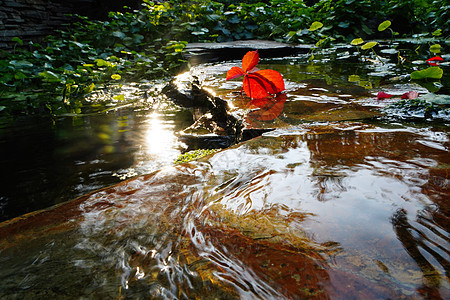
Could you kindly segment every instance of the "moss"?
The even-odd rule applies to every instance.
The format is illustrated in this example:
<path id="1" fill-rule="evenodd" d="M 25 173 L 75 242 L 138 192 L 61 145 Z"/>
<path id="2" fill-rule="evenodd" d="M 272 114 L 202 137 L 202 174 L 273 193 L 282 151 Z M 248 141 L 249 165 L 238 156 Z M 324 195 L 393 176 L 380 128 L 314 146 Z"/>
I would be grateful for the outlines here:
<path id="1" fill-rule="evenodd" d="M 197 150 L 190 151 L 180 155 L 179 156 L 175 161 L 175 164 L 179 164 L 187 162 L 198 159 L 205 156 L 216 152 L 222 149 L 199 149 Z"/>

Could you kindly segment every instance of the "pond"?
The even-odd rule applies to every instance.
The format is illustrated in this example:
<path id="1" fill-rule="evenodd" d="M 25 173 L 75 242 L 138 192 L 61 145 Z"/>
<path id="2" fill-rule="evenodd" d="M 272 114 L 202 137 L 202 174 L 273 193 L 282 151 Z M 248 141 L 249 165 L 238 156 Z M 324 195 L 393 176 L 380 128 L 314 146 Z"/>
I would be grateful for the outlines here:
<path id="1" fill-rule="evenodd" d="M 195 75 L 204 87 L 228 101 L 231 114 L 242 119 L 244 129 L 268 129 L 261 136 L 239 143 L 196 161 L 178 165 L 172 163 L 184 148 L 178 137 L 198 119 L 196 110 L 174 105 L 164 97 L 147 98 L 144 91 L 161 89 L 156 85 L 123 86 L 122 93 L 137 99 L 129 105 L 105 107 L 89 106 L 82 114 L 58 118 L 54 124 L 43 121 L 24 122 L 2 130 L 3 163 L 10 173 L 2 190 L 3 219 L 59 204 L 0 224 L 1 297 L 6 298 L 40 298 L 287 299 L 321 298 L 344 299 L 390 299 L 450 298 L 449 254 L 449 120 L 444 113 L 431 120 L 420 117 L 420 110 L 413 116 L 385 108 L 409 90 L 428 96 L 428 90 L 404 78 L 404 68 L 393 63 L 359 63 L 344 48 L 327 54 L 312 65 L 306 55 L 262 60 L 259 69 L 273 68 L 283 74 L 287 91 L 276 105 L 251 106 L 239 93 L 241 81 L 225 81 L 225 72 L 240 61 L 200 64 L 177 78 L 179 86 L 187 85 Z M 397 95 L 396 99 L 377 100 L 378 90 Z"/>

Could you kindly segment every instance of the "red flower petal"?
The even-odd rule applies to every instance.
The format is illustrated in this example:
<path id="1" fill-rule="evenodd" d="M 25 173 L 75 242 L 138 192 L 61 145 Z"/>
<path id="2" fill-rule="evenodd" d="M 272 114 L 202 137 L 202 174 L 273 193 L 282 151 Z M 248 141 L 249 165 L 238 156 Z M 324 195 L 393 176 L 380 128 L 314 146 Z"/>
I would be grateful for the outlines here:
<path id="1" fill-rule="evenodd" d="M 244 75 L 244 71 L 239 67 L 232 67 L 227 73 L 227 75 L 226 80 L 230 80 Z"/>
<path id="2" fill-rule="evenodd" d="M 393 95 L 383 92 L 378 92 L 377 97 L 377 99 L 384 99 L 393 97 Z"/>
<path id="3" fill-rule="evenodd" d="M 404 93 L 401 97 L 401 99 L 414 99 L 418 98 L 418 92 L 412 91 L 408 91 L 410 92 Z"/>
<path id="4" fill-rule="evenodd" d="M 259 59 L 259 55 L 258 51 L 250 51 L 246 53 L 242 60 L 242 68 L 245 73 L 246 73 L 254 68 L 258 63 Z"/>

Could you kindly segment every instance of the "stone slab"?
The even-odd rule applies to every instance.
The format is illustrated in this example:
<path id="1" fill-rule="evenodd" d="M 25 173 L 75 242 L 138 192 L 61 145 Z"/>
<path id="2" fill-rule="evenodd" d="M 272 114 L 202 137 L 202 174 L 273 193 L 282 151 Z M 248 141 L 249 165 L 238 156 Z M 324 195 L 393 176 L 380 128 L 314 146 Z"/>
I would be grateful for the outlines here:
<path id="1" fill-rule="evenodd" d="M 228 60 L 240 59 L 249 51 L 259 50 L 261 57 L 281 57 L 293 55 L 300 53 L 307 53 L 311 49 L 312 45 L 294 45 L 272 41 L 264 40 L 244 40 L 242 41 L 237 41 L 218 43 L 191 43 L 186 46 L 184 55 L 191 65 L 196 65 L 207 62 L 212 62 Z"/>

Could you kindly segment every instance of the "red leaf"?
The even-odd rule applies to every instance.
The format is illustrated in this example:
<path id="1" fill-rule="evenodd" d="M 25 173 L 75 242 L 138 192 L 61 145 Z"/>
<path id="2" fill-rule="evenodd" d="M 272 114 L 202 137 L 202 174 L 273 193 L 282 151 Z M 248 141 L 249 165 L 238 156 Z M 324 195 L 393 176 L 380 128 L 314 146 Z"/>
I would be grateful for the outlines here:
<path id="1" fill-rule="evenodd" d="M 410 92 L 404 93 L 401 97 L 401 99 L 414 99 L 418 98 L 418 92 L 412 91 L 408 91 Z"/>
<path id="2" fill-rule="evenodd" d="M 244 77 L 243 86 L 243 88 L 247 96 L 251 98 L 252 99 L 257 99 L 269 97 L 270 95 L 267 90 L 265 86 L 264 80 L 265 79 L 253 74 L 249 74 Z"/>
<path id="3" fill-rule="evenodd" d="M 232 67 L 227 73 L 227 75 L 226 80 L 230 80 L 244 75 L 244 71 L 239 67 Z"/>
<path id="4" fill-rule="evenodd" d="M 393 95 L 383 92 L 378 92 L 377 97 L 377 99 L 384 99 L 393 97 Z"/>
<path id="5" fill-rule="evenodd" d="M 262 70 L 246 75 L 244 79 L 244 83 L 243 87 L 245 92 L 247 96 L 253 99 L 265 98 L 279 93 L 285 89 L 283 78 L 279 72 L 272 70 Z"/>
<path id="6" fill-rule="evenodd" d="M 245 73 L 246 73 L 252 70 L 258 63 L 259 59 L 259 55 L 258 51 L 250 51 L 246 53 L 242 60 L 242 68 Z"/>
<path id="7" fill-rule="evenodd" d="M 276 118 L 280 115 L 284 108 L 287 97 L 285 94 L 281 94 L 273 99 L 256 100 L 252 100 L 252 104 L 258 103 L 257 106 L 264 104 L 260 109 L 250 112 L 248 115 L 250 118 L 263 121 L 268 121 L 272 120 Z"/>
<path id="8" fill-rule="evenodd" d="M 427 60 L 427 63 L 432 66 L 437 66 L 439 62 L 442 62 L 443 60 L 443 58 L 439 56 L 434 56 L 436 57 L 433 57 Z"/>
<path id="9" fill-rule="evenodd" d="M 266 81 L 264 82 L 268 83 L 267 87 L 267 91 L 271 94 L 277 94 L 285 90 L 285 86 L 284 81 L 280 73 L 274 70 L 267 69 L 265 70 L 261 70 L 254 73 L 255 75 L 264 77 Z"/>

